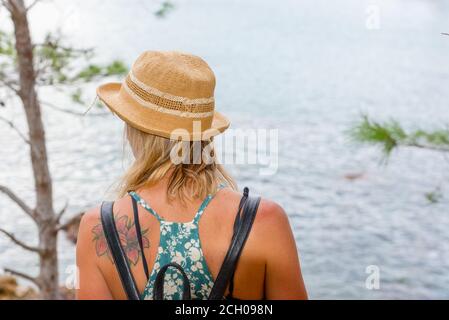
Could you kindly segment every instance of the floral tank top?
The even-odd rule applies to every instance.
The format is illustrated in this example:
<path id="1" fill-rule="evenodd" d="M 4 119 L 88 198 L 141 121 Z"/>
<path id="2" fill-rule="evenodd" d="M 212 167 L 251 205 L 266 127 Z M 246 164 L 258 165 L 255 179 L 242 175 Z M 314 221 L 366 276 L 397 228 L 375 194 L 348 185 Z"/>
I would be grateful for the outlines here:
<path id="1" fill-rule="evenodd" d="M 209 194 L 202 203 L 191 222 L 180 222 L 166 221 L 159 215 L 133 190 L 128 194 L 135 199 L 137 203 L 158 219 L 160 226 L 160 239 L 156 259 L 147 284 L 141 297 L 146 300 L 152 300 L 155 280 L 160 268 L 169 263 L 174 262 L 180 265 L 184 270 L 188 277 L 190 283 L 192 299 L 207 299 L 212 289 L 214 282 L 205 260 L 199 237 L 198 223 L 205 209 L 214 196 Z M 180 271 L 174 268 L 168 268 L 165 274 L 164 287 L 164 299 L 171 300 L 180 300 L 182 296 L 183 280 Z"/>

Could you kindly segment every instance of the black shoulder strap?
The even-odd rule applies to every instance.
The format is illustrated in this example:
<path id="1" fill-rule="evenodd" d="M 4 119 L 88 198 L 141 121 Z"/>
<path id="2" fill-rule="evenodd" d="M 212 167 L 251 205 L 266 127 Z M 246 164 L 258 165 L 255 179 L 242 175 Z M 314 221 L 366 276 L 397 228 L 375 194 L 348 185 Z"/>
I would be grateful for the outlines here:
<path id="1" fill-rule="evenodd" d="M 244 206 L 248 197 L 249 193 L 249 189 L 245 186 L 243 193 L 243 195 L 240 202 L 236 217 L 234 222 L 233 231 L 233 236 L 232 240 L 234 239 L 237 234 L 238 228 L 240 227 L 240 223 L 241 219 L 243 206 Z M 229 292 L 228 297 L 232 297 L 234 288 L 234 279 L 235 269 L 233 269 L 231 274 L 229 282 Z"/>
<path id="2" fill-rule="evenodd" d="M 251 197 L 247 196 L 248 192 L 245 189 L 244 196 L 245 200 L 241 199 L 244 201 L 242 216 L 241 217 L 238 211 L 236 218 L 240 220 L 235 225 L 237 229 L 233 236 L 231 243 L 213 287 L 209 296 L 209 300 L 219 300 L 223 299 L 224 293 L 228 284 L 234 273 L 238 261 L 253 224 L 260 201 L 260 197 Z"/>
<path id="3" fill-rule="evenodd" d="M 140 296 L 128 263 L 127 258 L 120 243 L 113 215 L 113 206 L 114 202 L 102 202 L 101 211 L 101 220 L 105 236 L 111 253 L 122 283 L 125 292 L 129 300 L 140 300 Z"/>
<path id="4" fill-rule="evenodd" d="M 131 196 L 132 201 L 133 211 L 135 224 L 137 239 L 138 237 L 138 242 L 140 249 L 142 258 L 142 262 L 147 281 L 149 280 L 149 271 L 148 266 L 145 255 L 142 236 L 140 223 L 139 219 L 137 203 L 133 196 L 132 198 Z"/>
<path id="5" fill-rule="evenodd" d="M 239 204 L 239 205 L 236 217 L 234 222 L 233 231 L 233 237 L 235 237 L 237 233 L 238 229 L 239 225 L 240 227 L 241 214 L 243 207 L 244 206 L 249 195 L 249 190 L 246 186 L 245 188 L 244 186 L 243 195 Z"/>

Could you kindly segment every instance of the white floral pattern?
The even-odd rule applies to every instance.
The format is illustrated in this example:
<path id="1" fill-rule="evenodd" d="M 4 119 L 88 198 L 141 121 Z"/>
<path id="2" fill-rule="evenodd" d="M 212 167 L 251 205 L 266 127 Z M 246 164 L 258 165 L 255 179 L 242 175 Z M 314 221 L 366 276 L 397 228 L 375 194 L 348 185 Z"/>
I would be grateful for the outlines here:
<path id="1" fill-rule="evenodd" d="M 172 262 L 175 262 L 182 266 L 190 282 L 192 299 L 207 299 L 210 293 L 214 283 L 203 254 L 199 237 L 198 228 L 199 219 L 213 196 L 209 194 L 203 202 L 195 216 L 191 222 L 183 223 L 165 221 L 135 192 L 128 193 L 142 206 L 157 218 L 160 223 L 160 242 L 156 259 L 148 282 L 143 293 L 143 299 L 148 300 L 153 299 L 153 289 L 157 274 L 162 266 Z M 182 296 L 183 280 L 180 272 L 174 268 L 168 268 L 165 274 L 164 289 L 164 299 L 171 300 L 180 300 Z"/>

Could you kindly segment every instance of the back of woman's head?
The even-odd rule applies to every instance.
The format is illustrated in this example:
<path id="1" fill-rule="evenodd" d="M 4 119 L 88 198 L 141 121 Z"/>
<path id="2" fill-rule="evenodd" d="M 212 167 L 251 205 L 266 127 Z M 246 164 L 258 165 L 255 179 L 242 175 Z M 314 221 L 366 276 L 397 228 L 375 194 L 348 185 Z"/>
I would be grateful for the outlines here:
<path id="1" fill-rule="evenodd" d="M 220 184 L 224 184 L 236 190 L 236 185 L 233 179 L 217 161 L 212 141 L 176 141 L 143 132 L 129 125 L 125 125 L 125 134 L 134 155 L 135 160 L 120 181 L 119 192 L 121 196 L 130 191 L 139 189 L 148 186 L 154 186 L 163 179 L 168 179 L 167 195 L 169 200 L 177 198 L 183 201 L 193 198 L 203 198 L 207 195 L 214 193 Z"/>

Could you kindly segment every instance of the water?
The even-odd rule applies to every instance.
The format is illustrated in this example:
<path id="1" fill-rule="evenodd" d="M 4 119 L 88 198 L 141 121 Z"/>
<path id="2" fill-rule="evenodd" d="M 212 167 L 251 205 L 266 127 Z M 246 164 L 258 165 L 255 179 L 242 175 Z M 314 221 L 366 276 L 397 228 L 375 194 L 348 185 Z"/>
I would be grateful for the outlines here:
<path id="1" fill-rule="evenodd" d="M 98 1 L 56 2 L 36 6 L 32 19 L 34 36 L 39 40 L 47 29 L 60 25 L 72 44 L 96 47 L 99 62 L 119 57 L 129 64 L 144 49 L 177 49 L 201 55 L 210 63 L 217 76 L 217 108 L 229 116 L 233 128 L 279 128 L 279 168 L 276 175 L 269 177 L 259 176 L 259 166 L 234 166 L 230 168 L 240 184 L 250 186 L 252 191 L 279 202 L 288 213 L 299 249 L 304 277 L 311 298 L 322 299 L 449 298 L 449 263 L 448 160 L 442 155 L 431 151 L 403 149 L 394 154 L 387 167 L 379 165 L 380 154 L 376 148 L 354 146 L 348 142 L 344 132 L 364 111 L 377 119 L 397 118 L 408 128 L 419 126 L 426 128 L 440 127 L 448 123 L 449 38 L 439 33 L 449 31 L 449 2 L 443 0 L 345 1 L 333 2 L 321 0 L 250 1 L 210 0 L 175 1 L 176 9 L 166 19 L 157 20 L 152 15 L 158 5 L 145 2 L 117 0 L 106 3 Z M 98 203 L 108 195 L 107 189 L 123 170 L 121 122 L 112 116 L 79 118 L 44 109 L 56 199 L 60 207 L 70 198 L 69 213 L 75 213 Z M 12 131 L 0 127 L 0 181 L 11 186 L 32 203 L 33 199 L 27 150 Z M 34 227 L 21 212 L 4 197 L 0 197 L 0 224 L 32 243 L 36 236 Z M 36 272 L 37 259 L 0 237 L 0 265 Z M 74 263 L 74 247 L 61 236 L 61 279 L 66 278 L 65 269 Z M 371 265 L 380 267 L 380 290 L 369 290 L 365 288 L 366 268 Z M 441 185 L 445 198 L 439 203 L 430 205 L 423 195 Z M 366 27 L 367 12 L 380 9 L 380 29 L 371 30 Z M 56 92 L 41 91 L 41 97 L 68 107 L 73 107 Z M 24 121 L 20 108 L 14 107 L 1 112 L 20 122 Z M 363 173 L 363 178 L 352 181 L 343 178 L 352 173 Z M 94 98 L 94 87 L 85 90 L 86 97 Z"/>

